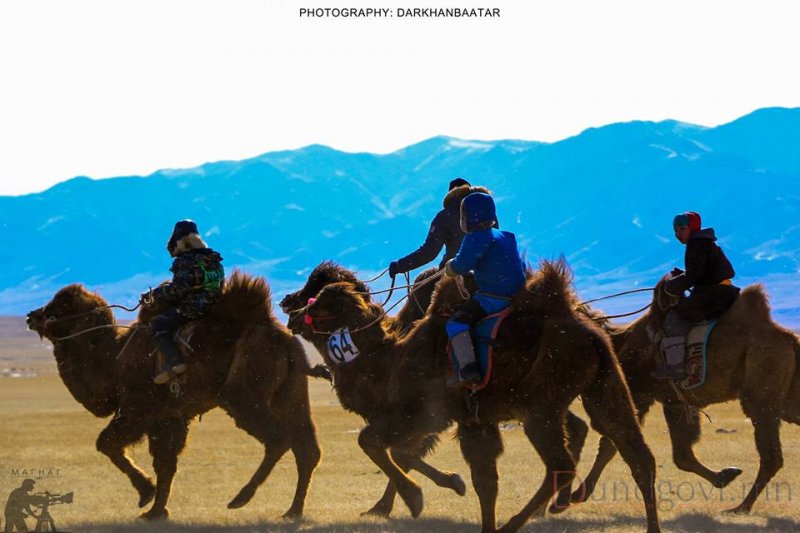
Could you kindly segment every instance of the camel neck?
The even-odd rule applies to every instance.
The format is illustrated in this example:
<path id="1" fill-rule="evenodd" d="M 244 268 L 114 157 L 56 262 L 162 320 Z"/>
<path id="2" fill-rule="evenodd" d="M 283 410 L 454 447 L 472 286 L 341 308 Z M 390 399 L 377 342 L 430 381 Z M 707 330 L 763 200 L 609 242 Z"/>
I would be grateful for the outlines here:
<path id="1" fill-rule="evenodd" d="M 69 340 L 57 341 L 54 345 L 54 353 L 60 376 L 74 398 L 96 416 L 107 416 L 113 413 L 117 407 L 116 375 L 117 371 L 116 354 L 121 347 L 114 327 L 89 333 Z"/>

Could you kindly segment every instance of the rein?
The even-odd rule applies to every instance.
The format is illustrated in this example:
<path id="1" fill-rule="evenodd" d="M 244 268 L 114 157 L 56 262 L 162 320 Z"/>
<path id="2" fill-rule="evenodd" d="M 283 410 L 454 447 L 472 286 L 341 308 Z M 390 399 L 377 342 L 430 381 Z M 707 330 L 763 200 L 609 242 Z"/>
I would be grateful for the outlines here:
<path id="1" fill-rule="evenodd" d="M 620 292 L 606 296 L 592 299 L 582 302 L 577 305 L 577 308 L 581 308 L 590 303 L 614 298 L 625 295 L 655 290 L 655 286 L 651 288 L 644 288 Z M 637 310 L 627 313 L 612 315 L 606 315 L 595 317 L 589 317 L 594 321 L 600 321 L 609 319 L 626 317 L 638 314 L 648 309 L 652 306 L 652 302 Z"/>
<path id="2" fill-rule="evenodd" d="M 386 268 L 386 269 L 379 273 L 379 274 L 372 278 L 367 280 L 363 280 L 365 284 L 366 283 L 370 283 L 375 281 L 380 278 L 389 271 L 389 268 Z"/>
<path id="3" fill-rule="evenodd" d="M 110 328 L 122 328 L 129 329 L 135 326 L 129 326 L 113 324 L 107 324 L 105 325 L 95 326 L 64 337 L 52 338 L 51 341 L 61 341 L 70 339 L 96 330 Z"/>
<path id="4" fill-rule="evenodd" d="M 129 308 L 122 305 L 116 304 L 112 304 L 93 309 L 89 311 L 59 318 L 55 318 L 46 320 L 46 322 L 54 323 L 55 322 L 59 322 L 64 320 L 77 318 L 99 312 L 105 310 L 113 308 L 119 308 L 129 312 L 132 312 L 139 308 L 142 304 L 140 301 L 137 305 L 132 308 Z"/>
<path id="5" fill-rule="evenodd" d="M 613 315 L 607 315 L 596 317 L 591 317 L 590 316 L 591 320 L 598 321 L 616 318 L 626 317 L 629 316 L 634 315 L 646 310 L 652 306 L 652 303 L 650 303 L 645 306 L 637 310 L 628 313 Z"/>
<path id="6" fill-rule="evenodd" d="M 578 306 L 583 306 L 587 304 L 599 301 L 613 298 L 625 295 L 630 294 L 648 291 L 652 291 L 656 288 L 654 287 L 650 288 L 644 288 L 633 290 L 626 291 L 606 296 L 588 300 L 580 303 Z"/>
<path id="7" fill-rule="evenodd" d="M 393 309 L 407 298 L 413 297 L 414 292 L 423 286 L 434 281 L 443 275 L 446 271 L 442 270 L 432 276 L 411 287 L 406 295 L 401 297 L 400 299 L 382 312 L 377 318 L 365 325 L 349 331 L 351 334 L 359 332 L 369 328 L 378 323 Z M 329 315 L 316 317 L 308 314 L 307 311 L 308 305 L 305 306 L 306 312 L 306 316 L 310 318 L 310 322 L 305 322 L 312 327 L 312 331 L 316 334 L 325 335 L 332 335 L 337 332 L 321 331 L 316 329 L 312 322 L 319 319 L 326 321 L 337 317 L 334 315 Z M 357 294 L 364 294 L 361 291 Z"/>

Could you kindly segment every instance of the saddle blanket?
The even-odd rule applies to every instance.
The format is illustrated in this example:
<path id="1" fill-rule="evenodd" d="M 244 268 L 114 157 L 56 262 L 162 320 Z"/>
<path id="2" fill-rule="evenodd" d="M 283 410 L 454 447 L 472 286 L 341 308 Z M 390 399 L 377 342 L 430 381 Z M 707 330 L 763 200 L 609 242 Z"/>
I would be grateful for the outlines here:
<path id="1" fill-rule="evenodd" d="M 704 384 L 706 379 L 707 363 L 707 352 L 708 340 L 711 332 L 717 321 L 713 320 L 695 324 L 691 329 L 687 336 L 686 353 L 684 365 L 687 377 L 679 383 L 684 390 L 692 390 Z"/>

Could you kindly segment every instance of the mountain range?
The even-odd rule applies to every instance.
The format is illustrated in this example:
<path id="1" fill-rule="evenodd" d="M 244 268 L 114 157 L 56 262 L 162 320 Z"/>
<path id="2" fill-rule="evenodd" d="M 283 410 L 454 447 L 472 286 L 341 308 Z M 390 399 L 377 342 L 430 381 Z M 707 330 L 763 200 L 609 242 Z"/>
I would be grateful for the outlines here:
<path id="1" fill-rule="evenodd" d="M 169 277 L 170 259 L 164 247 L 174 222 L 187 217 L 196 220 L 207 242 L 222 254 L 228 271 L 235 267 L 267 277 L 277 297 L 300 286 L 312 267 L 329 258 L 370 277 L 424 242 L 430 220 L 440 207 L 449 181 L 459 176 L 493 190 L 502 228 L 514 232 L 529 262 L 563 255 L 571 265 L 580 297 L 590 298 L 654 284 L 663 273 L 683 263 L 683 248 L 674 238 L 670 221 L 677 212 L 692 210 L 702 213 L 705 226 L 712 226 L 737 271 L 736 283 L 765 282 L 777 320 L 792 327 L 800 326 L 800 221 L 800 108 L 766 108 L 714 128 L 674 121 L 618 123 L 586 130 L 576 136 L 553 143 L 517 140 L 475 141 L 438 136 L 388 154 L 347 153 L 316 144 L 292 151 L 271 152 L 241 161 L 219 161 L 188 169 L 164 169 L 147 176 L 125 176 L 100 180 L 77 176 L 38 194 L 0 197 L 0 284 L 0 314 L 19 315 L 46 302 L 61 285 L 81 281 L 115 303 L 133 304 L 141 292 Z M 650 298 L 647 293 L 601 303 L 607 312 L 634 310 Z M 385 277 L 374 288 L 386 287 Z"/>

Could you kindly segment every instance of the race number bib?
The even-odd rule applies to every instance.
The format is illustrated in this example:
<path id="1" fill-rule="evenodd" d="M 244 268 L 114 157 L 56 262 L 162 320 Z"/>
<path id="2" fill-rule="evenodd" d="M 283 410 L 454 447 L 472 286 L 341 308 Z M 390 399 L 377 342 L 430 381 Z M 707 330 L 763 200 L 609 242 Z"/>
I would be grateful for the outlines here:
<path id="1" fill-rule="evenodd" d="M 353 343 L 350 335 L 349 328 L 345 327 L 337 330 L 334 334 L 329 337 L 327 350 L 330 359 L 339 364 L 344 364 L 350 362 L 359 356 L 359 351 Z"/>

